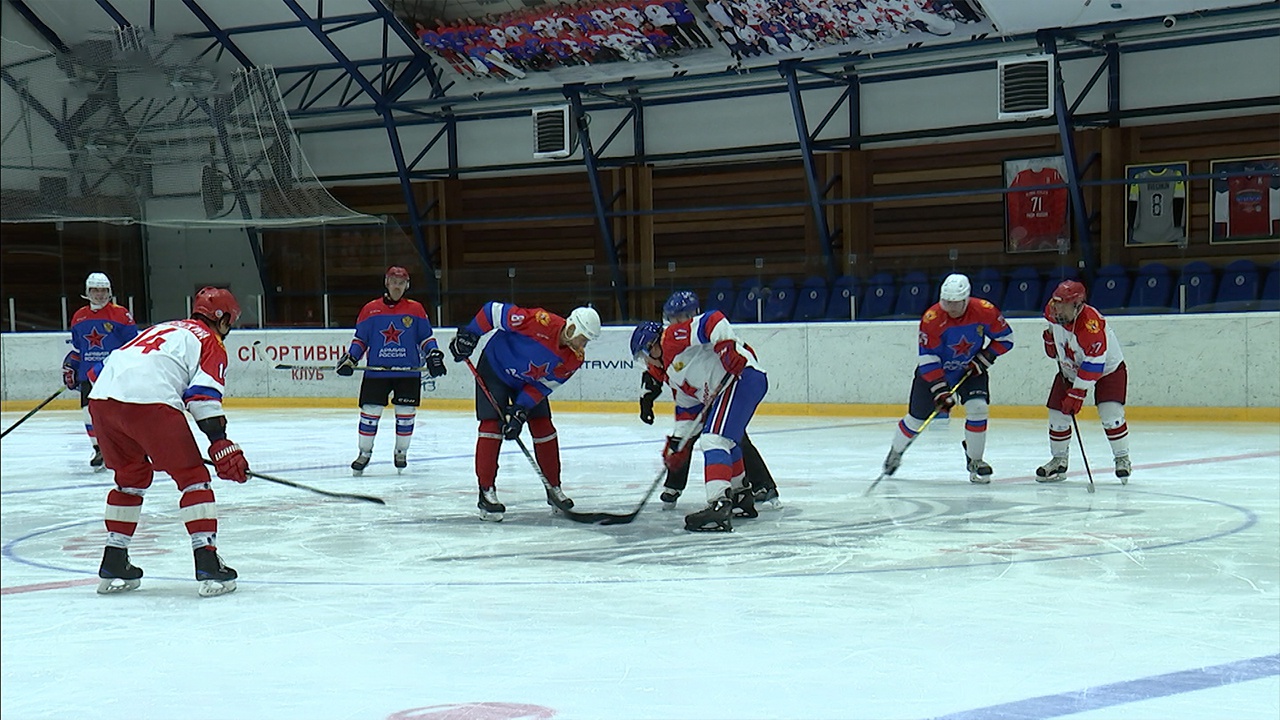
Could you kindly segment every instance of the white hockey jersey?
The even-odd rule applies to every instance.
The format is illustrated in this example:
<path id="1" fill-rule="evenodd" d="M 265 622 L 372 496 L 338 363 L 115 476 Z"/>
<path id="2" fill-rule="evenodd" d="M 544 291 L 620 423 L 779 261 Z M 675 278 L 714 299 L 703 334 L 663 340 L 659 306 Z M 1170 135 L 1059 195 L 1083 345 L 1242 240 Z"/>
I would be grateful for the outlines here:
<path id="1" fill-rule="evenodd" d="M 1114 371 L 1124 360 L 1118 339 L 1110 326 L 1097 310 L 1086 304 L 1081 309 L 1075 321 L 1068 328 L 1050 320 L 1059 367 L 1062 374 L 1074 387 L 1088 391 L 1102 377 Z"/>
<path id="2" fill-rule="evenodd" d="M 224 344 L 218 334 L 197 320 L 185 319 L 153 325 L 109 356 L 88 397 L 97 400 L 109 399 L 132 404 L 165 404 L 180 411 L 185 408 L 197 420 L 224 415 L 222 399 L 225 388 L 225 374 L 228 360 Z"/>
<path id="3" fill-rule="evenodd" d="M 667 384 L 675 390 L 676 421 L 675 434 L 684 437 L 695 431 L 692 424 L 705 405 L 714 399 L 716 390 L 727 373 L 715 348 L 720 342 L 732 342 L 739 353 L 747 358 L 747 366 L 764 372 L 753 351 L 737 337 L 726 317 L 720 311 L 712 311 L 668 326 L 663 332 L 662 345 Z"/>

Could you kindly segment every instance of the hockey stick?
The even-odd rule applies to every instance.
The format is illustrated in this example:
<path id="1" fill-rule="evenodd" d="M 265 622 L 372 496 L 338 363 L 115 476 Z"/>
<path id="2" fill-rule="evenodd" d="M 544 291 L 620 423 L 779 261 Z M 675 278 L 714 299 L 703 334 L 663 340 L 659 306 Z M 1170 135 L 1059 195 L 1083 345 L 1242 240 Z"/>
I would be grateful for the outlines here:
<path id="1" fill-rule="evenodd" d="M 351 369 L 358 372 L 374 371 L 409 372 L 428 372 L 428 367 L 385 367 L 363 366 L 356 366 Z M 303 365 L 283 364 L 275 364 L 273 369 L 280 370 L 311 370 L 336 372 L 335 366 L 327 365 Z"/>
<path id="2" fill-rule="evenodd" d="M 1079 445 L 1083 462 L 1085 467 L 1088 479 L 1087 491 L 1091 494 L 1096 492 L 1093 476 L 1087 458 L 1076 416 L 1073 413 L 1072 418 L 1074 429 Z"/>
<path id="3" fill-rule="evenodd" d="M 8 428 L 0 432 L 0 438 L 2 438 L 56 398 L 67 389 L 65 386 L 60 388 L 14 423 Z"/>
<path id="4" fill-rule="evenodd" d="M 935 406 L 935 408 L 926 419 L 914 436 L 908 439 L 907 444 L 903 447 L 902 454 L 904 455 L 907 450 L 924 431 L 941 411 L 940 407 Z M 864 496 L 869 495 L 885 478 L 890 476 L 889 472 L 882 472 L 864 492 Z M 973 371 L 971 369 L 966 372 L 954 386 L 948 391 L 948 395 L 954 395 L 965 381 L 972 375 Z"/>
<path id="5" fill-rule="evenodd" d="M 343 493 L 328 491 L 292 481 L 248 470 L 246 474 L 251 477 L 307 491 L 334 498 L 356 500 L 382 505 L 386 504 L 384 500 L 374 496 L 349 493 Z M 205 459 L 204 464 L 214 466 L 212 461 Z"/>
<path id="6" fill-rule="evenodd" d="M 601 513 L 566 513 L 566 517 L 580 523 L 605 525 L 628 524 L 635 520 L 666 476 L 668 471 L 665 464 L 653 481 L 638 505 L 632 512 L 624 514 Z M 677 453 L 684 451 L 687 445 L 700 434 L 702 424 L 712 405 L 733 377 L 731 373 L 726 373 L 716 388 L 712 397 L 704 406 L 702 410 L 695 419 L 689 434 L 681 439 L 677 447 Z"/>
<path id="7" fill-rule="evenodd" d="M 536 460 L 521 438 L 517 435 L 514 439 L 536 473 L 548 494 L 548 498 L 558 510 L 567 515 L 572 512 L 571 509 L 554 500 L 550 492 L 552 487 Z M 500 417 L 504 415 L 503 409 L 499 405 L 495 398 L 487 387 L 470 358 L 464 358 L 465 363 L 473 375 L 476 383 L 482 391 Z"/>

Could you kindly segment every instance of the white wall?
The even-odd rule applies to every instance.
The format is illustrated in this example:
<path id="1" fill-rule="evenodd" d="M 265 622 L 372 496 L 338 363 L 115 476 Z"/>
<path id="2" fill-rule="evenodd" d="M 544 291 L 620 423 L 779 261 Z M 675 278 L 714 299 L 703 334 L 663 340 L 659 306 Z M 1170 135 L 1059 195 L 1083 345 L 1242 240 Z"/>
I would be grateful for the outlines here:
<path id="1" fill-rule="evenodd" d="M 1110 317 L 1129 365 L 1129 403 L 1136 406 L 1256 408 L 1280 408 L 1280 312 L 1250 314 Z M 769 376 L 770 390 L 765 403 L 905 404 L 916 359 L 916 322 L 861 322 L 735 326 L 757 352 Z M 228 397 L 335 398 L 356 398 L 360 376 L 342 378 L 331 372 L 283 371 L 271 369 L 275 361 L 331 367 L 352 338 L 350 330 L 235 330 L 226 341 L 232 364 L 228 372 Z M 60 363 L 68 348 L 65 334 L 4 334 L 0 334 L 0 386 L 3 400 L 39 400 L 56 390 L 60 382 Z M 585 367 L 554 395 L 559 400 L 616 401 L 639 397 L 639 367 L 629 358 L 630 327 L 610 327 L 589 348 Z M 1042 405 L 1056 365 L 1043 355 L 1040 333 L 1047 323 L 1038 319 L 1014 319 L 1015 348 L 999 360 L 992 373 L 991 389 L 993 405 Z M 475 390 L 466 367 L 448 362 L 450 374 L 429 384 L 425 398 L 470 398 Z M 255 340 L 263 340 L 268 360 L 255 361 L 252 350 Z M 437 339 L 444 347 L 454 331 L 437 330 Z"/>

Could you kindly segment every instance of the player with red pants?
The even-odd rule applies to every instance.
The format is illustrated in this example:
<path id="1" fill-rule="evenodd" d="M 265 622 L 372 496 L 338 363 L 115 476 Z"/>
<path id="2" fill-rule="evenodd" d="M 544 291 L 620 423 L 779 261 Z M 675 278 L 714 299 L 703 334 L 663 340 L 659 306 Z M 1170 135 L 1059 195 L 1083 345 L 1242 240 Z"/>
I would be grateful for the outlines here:
<path id="1" fill-rule="evenodd" d="M 581 368 L 587 344 L 601 335 L 601 321 L 596 309 L 579 306 L 566 319 L 540 308 L 526 308 L 490 301 L 464 326 L 460 328 L 448 347 L 456 362 L 467 361 L 484 335 L 492 333 L 477 365 L 476 414 L 479 425 L 475 462 L 479 493 L 477 505 L 483 520 L 502 521 L 506 508 L 496 497 L 498 458 L 503 439 L 517 439 L 527 421 L 532 436 L 536 461 L 547 482 L 547 503 L 560 510 L 574 507 L 561 487 L 557 432 L 552 420 L 548 396 Z"/>
<path id="2" fill-rule="evenodd" d="M 919 324 L 919 358 L 911 389 L 908 412 L 898 424 L 882 471 L 885 476 L 892 476 L 900 466 L 906 447 L 922 429 L 928 417 L 935 412 L 948 412 L 959 397 L 966 414 L 964 447 L 970 483 L 988 484 L 994 469 L 983 459 L 989 410 L 989 370 L 996 360 L 1012 348 L 1012 331 L 998 308 L 986 300 L 970 297 L 971 285 L 966 275 L 950 274 L 940 288 L 940 301 L 926 310 Z M 954 394 L 950 391 L 968 374 Z"/>
<path id="3" fill-rule="evenodd" d="M 689 531 L 731 531 L 734 504 L 741 505 L 751 490 L 746 481 L 742 442 L 747 426 L 768 389 L 767 375 L 759 365 L 753 350 L 739 339 L 725 316 L 719 310 L 699 314 L 696 303 L 682 311 L 672 308 L 669 300 L 666 313 L 671 323 L 662 333 L 661 356 L 666 383 L 675 390 L 675 426 L 664 449 L 664 463 L 670 473 L 689 463 L 695 435 L 704 452 L 704 485 L 708 506 L 685 516 L 685 529 Z M 702 428 L 695 426 L 695 421 L 706 408 Z M 725 377 L 729 380 L 717 394 Z"/>
<path id="4" fill-rule="evenodd" d="M 104 594 L 138 589 L 143 571 L 130 563 L 127 551 L 140 519 L 143 497 L 157 469 L 171 475 L 181 492 L 180 515 L 190 536 L 200 596 L 210 597 L 235 591 L 237 571 L 224 565 L 216 552 L 217 512 L 209 474 L 182 412 L 185 407 L 210 441 L 209 453 L 219 477 L 241 483 L 247 480 L 248 464 L 239 446 L 227 440 L 222 402 L 228 358 L 223 341 L 242 312 L 233 295 L 225 289 L 206 287 L 196 295 L 191 318 L 154 325 L 111 354 L 94 383 L 89 403 L 106 466 L 114 471 L 115 488 L 108 492 L 105 515 L 107 539 L 99 574 L 98 592 Z"/>
<path id="5" fill-rule="evenodd" d="M 113 302 L 111 282 L 106 274 L 94 271 L 86 277 L 84 298 L 89 301 L 89 305 L 80 309 L 73 315 L 70 325 L 72 350 L 67 353 L 62 364 L 62 377 L 66 388 L 80 392 L 86 432 L 93 443 L 94 453 L 89 464 L 97 471 L 102 470 L 104 464 L 91 417 L 87 408 L 92 384 L 89 378 L 90 371 L 103 362 L 108 354 L 134 338 L 137 334 L 136 323 L 127 309 Z"/>
<path id="6" fill-rule="evenodd" d="M 1047 403 L 1049 411 L 1049 441 L 1052 459 L 1036 470 L 1037 482 L 1056 482 L 1065 479 L 1072 434 L 1073 418 L 1080 410 L 1089 392 L 1093 389 L 1098 415 L 1113 452 L 1115 474 L 1125 485 L 1131 473 L 1128 433 L 1124 407 L 1127 393 L 1127 371 L 1120 345 L 1113 330 L 1099 311 L 1085 303 L 1086 292 L 1082 283 L 1068 279 L 1058 285 L 1044 311 L 1044 316 L 1051 324 L 1043 333 L 1045 354 L 1058 362 L 1059 372 L 1055 374 Z"/>

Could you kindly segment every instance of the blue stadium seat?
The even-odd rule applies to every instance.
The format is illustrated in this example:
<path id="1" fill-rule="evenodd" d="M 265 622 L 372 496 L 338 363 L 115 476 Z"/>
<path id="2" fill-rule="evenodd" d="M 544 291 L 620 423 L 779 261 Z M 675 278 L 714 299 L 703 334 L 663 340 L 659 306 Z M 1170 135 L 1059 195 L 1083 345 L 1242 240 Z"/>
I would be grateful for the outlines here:
<path id="1" fill-rule="evenodd" d="M 768 288 L 768 294 L 763 312 L 763 322 L 769 323 L 788 322 L 792 319 L 797 299 L 794 281 L 786 277 L 780 277 L 771 282 Z"/>
<path id="2" fill-rule="evenodd" d="M 1185 306 L 1185 311 L 1194 312 L 1199 308 L 1212 304 L 1214 300 L 1214 293 L 1216 289 L 1216 280 L 1213 269 L 1208 263 L 1201 261 L 1194 261 L 1186 264 L 1180 272 L 1179 285 L 1182 289 Z"/>
<path id="3" fill-rule="evenodd" d="M 822 320 L 826 314 L 828 293 L 826 282 L 824 278 L 817 276 L 812 276 L 806 279 L 797 293 L 797 299 L 792 320 L 799 322 L 810 322 Z"/>
<path id="4" fill-rule="evenodd" d="M 1004 279 L 998 270 L 991 268 L 982 268 L 972 280 L 972 289 L 971 294 L 975 297 L 985 299 L 999 306 L 1002 300 L 1005 287 Z"/>
<path id="5" fill-rule="evenodd" d="M 910 271 L 903 276 L 899 285 L 893 315 L 901 319 L 919 318 L 931 303 L 932 287 L 925 272 L 915 271 Z"/>
<path id="6" fill-rule="evenodd" d="M 1044 275 L 1040 298 L 1038 304 L 1038 308 L 1042 311 L 1049 301 L 1058 285 L 1065 280 L 1071 279 L 1080 281 L 1074 269 L 1059 266 L 1046 272 Z"/>
<path id="7" fill-rule="evenodd" d="M 1093 284 L 1087 296 L 1087 302 L 1104 313 L 1121 309 L 1127 305 L 1131 290 L 1131 281 L 1127 271 L 1123 265 L 1117 264 L 1109 264 L 1099 269 Z"/>
<path id="8" fill-rule="evenodd" d="M 1275 261 L 1266 272 L 1260 295 L 1258 310 L 1275 311 L 1280 310 L 1280 261 Z"/>
<path id="9" fill-rule="evenodd" d="M 727 316 L 731 314 L 737 294 L 734 289 L 732 281 L 728 278 L 716 278 L 712 283 L 702 306 L 704 312 L 719 310 Z"/>
<path id="10" fill-rule="evenodd" d="M 1240 259 L 1232 262 L 1226 266 L 1219 287 L 1214 308 L 1215 311 L 1235 311 L 1252 310 L 1257 304 L 1260 290 L 1259 273 L 1255 263 L 1248 259 Z"/>
<path id="11" fill-rule="evenodd" d="M 856 278 L 846 275 L 841 275 L 833 284 L 825 310 L 825 317 L 829 320 L 850 320 L 854 318 L 850 313 L 856 311 L 860 312 L 860 308 L 851 310 L 851 299 L 856 302 L 860 301 L 859 294 L 859 285 Z"/>
<path id="12" fill-rule="evenodd" d="M 730 320 L 735 323 L 744 323 L 757 322 L 758 302 L 764 298 L 763 288 L 756 279 L 750 278 L 740 283 L 737 297 L 732 312 L 729 316 Z"/>
<path id="13" fill-rule="evenodd" d="M 1038 304 L 1041 294 L 1041 280 L 1039 272 L 1030 267 L 1024 266 L 1015 269 L 1009 276 L 1009 280 L 1003 301 L 999 306 L 1006 316 L 1017 317 L 1034 317 L 1043 313 L 1043 305 Z"/>
<path id="14" fill-rule="evenodd" d="M 872 276 L 868 280 L 864 298 L 858 313 L 858 319 L 870 319 L 881 318 L 890 315 L 893 311 L 896 300 L 896 291 L 895 282 L 892 274 L 886 271 L 882 271 Z"/>
<path id="15" fill-rule="evenodd" d="M 1170 269 L 1162 263 L 1149 263 L 1139 268 L 1133 282 L 1133 286 L 1128 305 L 1128 313 L 1156 313 L 1167 312 L 1172 309 L 1174 282 Z"/>

